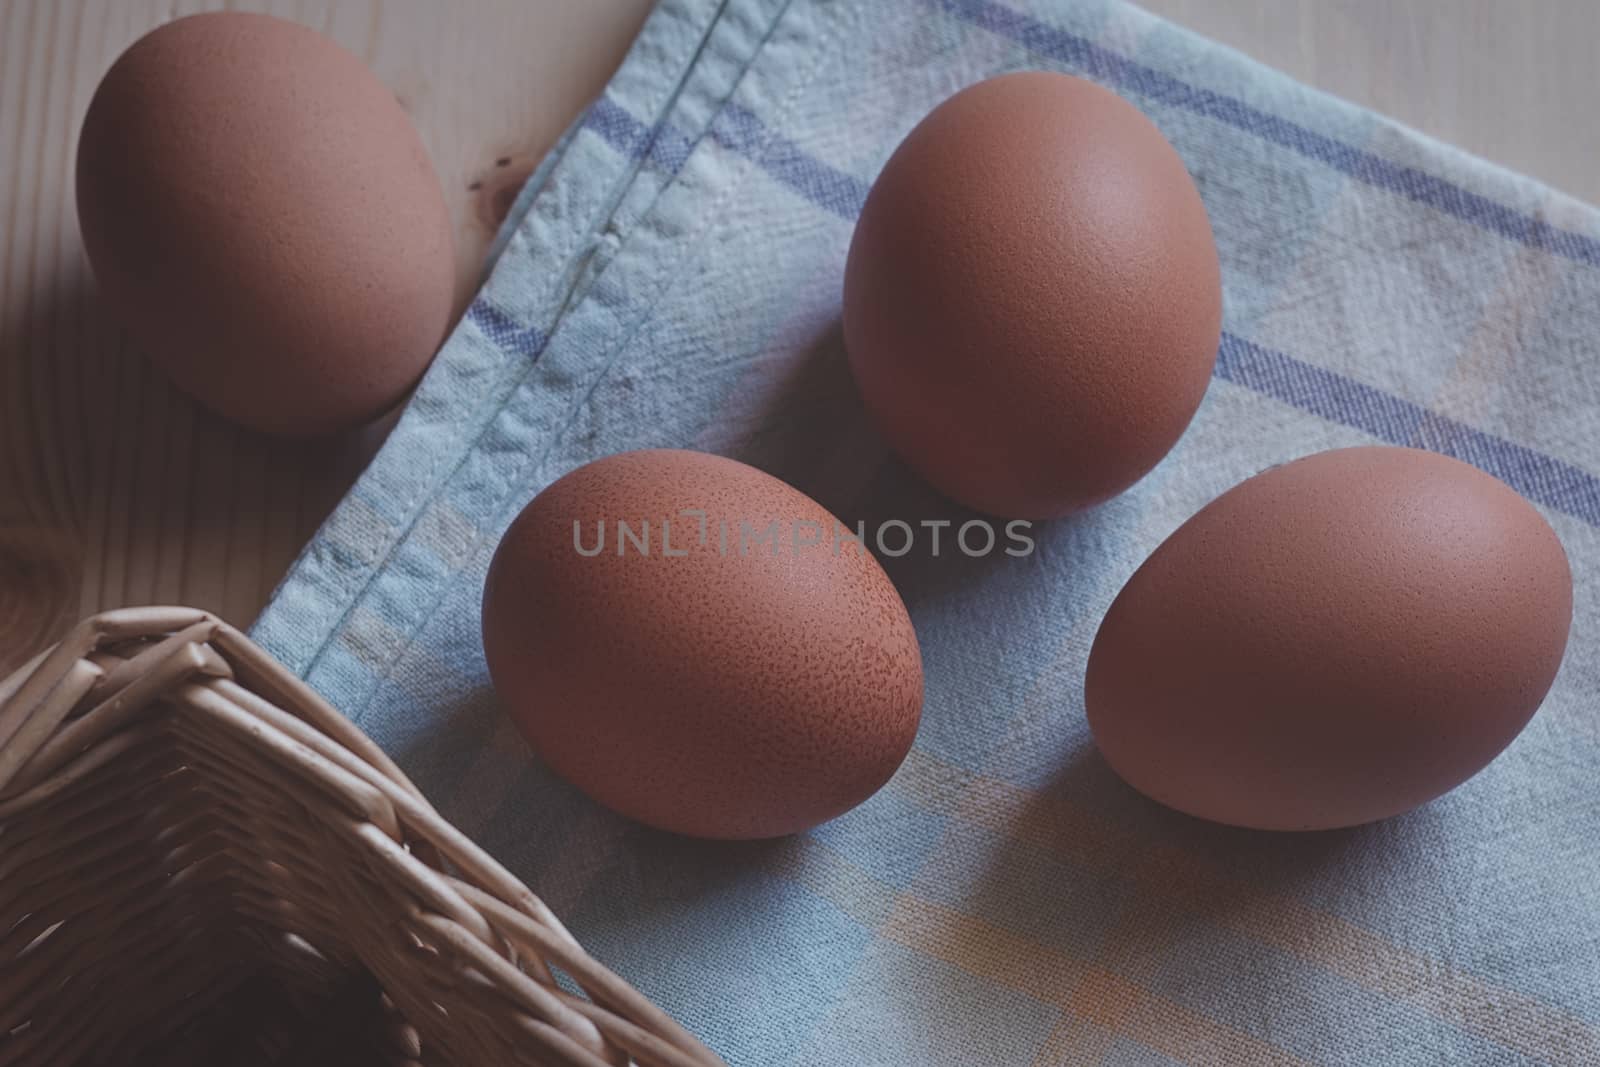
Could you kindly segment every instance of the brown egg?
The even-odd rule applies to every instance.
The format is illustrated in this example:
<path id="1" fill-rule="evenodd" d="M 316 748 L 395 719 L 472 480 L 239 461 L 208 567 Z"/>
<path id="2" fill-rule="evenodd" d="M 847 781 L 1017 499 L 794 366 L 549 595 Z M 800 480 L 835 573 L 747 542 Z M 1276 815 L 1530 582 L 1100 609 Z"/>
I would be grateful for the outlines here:
<path id="1" fill-rule="evenodd" d="M 216 13 L 178 19 L 140 38 L 108 70 L 91 103 L 78 145 L 77 198 L 83 238 L 103 297 L 135 340 L 178 386 L 228 419 L 259 430 L 290 436 L 316 435 L 357 425 L 395 405 L 422 373 L 444 334 L 451 310 L 454 269 L 451 224 L 440 186 L 415 130 L 393 95 L 357 58 L 310 29 L 265 15 Z"/>
<path id="2" fill-rule="evenodd" d="M 842 528 L 825 509 L 789 485 L 741 462 L 702 453 L 666 450 L 623 453 L 589 463 L 548 486 L 512 523 L 494 557 L 485 585 L 482 626 L 488 667 L 505 709 L 549 767 L 605 806 L 658 828 L 711 838 L 768 838 L 809 828 L 862 802 L 889 778 L 909 750 L 921 715 L 922 679 L 918 642 L 903 603 L 876 560 L 856 543 L 836 536 Z"/>
<path id="3" fill-rule="evenodd" d="M 1161 803 L 1217 822 L 1266 829 L 1320 829 L 1358 824 L 1404 812 L 1449 790 L 1480 770 L 1518 734 L 1544 698 L 1563 656 L 1572 610 L 1571 574 L 1559 539 L 1534 508 L 1495 478 L 1457 460 L 1418 450 L 1367 446 L 1321 453 L 1264 472 L 1218 497 L 1172 534 L 1133 575 L 1101 624 L 1089 658 L 1085 695 L 1089 722 L 1104 757 L 1132 786 Z"/>
<path id="4" fill-rule="evenodd" d="M 931 484 L 956 500 L 993 515 L 1051 518 L 1097 503 L 1121 491 L 1148 472 L 1176 442 L 1202 399 L 1214 364 L 1220 329 L 1219 265 L 1205 208 L 1180 158 L 1152 123 L 1124 99 L 1089 82 L 1061 74 L 1034 72 L 997 77 L 959 92 L 928 115 L 899 146 L 871 190 L 853 237 L 845 275 L 843 327 L 852 368 L 873 420 L 894 449 Z"/>

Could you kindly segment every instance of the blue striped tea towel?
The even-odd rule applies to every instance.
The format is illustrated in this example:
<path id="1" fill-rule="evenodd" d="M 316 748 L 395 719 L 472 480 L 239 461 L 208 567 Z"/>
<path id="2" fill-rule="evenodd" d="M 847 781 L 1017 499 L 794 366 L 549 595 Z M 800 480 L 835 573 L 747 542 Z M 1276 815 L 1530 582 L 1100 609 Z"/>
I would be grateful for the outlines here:
<path id="1" fill-rule="evenodd" d="M 531 883 L 595 954 L 706 1038 L 735 1067 L 767 1065 L 1544 1064 L 1600 1064 L 1600 664 L 1584 652 L 1600 642 L 1600 364 L 1600 214 L 1538 186 L 1306 88 L 1116 0 L 663 0 L 613 81 L 526 190 L 494 271 L 380 454 L 295 565 L 255 628 L 256 637 L 385 745 L 452 819 Z M 671 445 L 732 454 L 794 482 L 843 517 L 962 518 L 892 460 L 863 418 L 839 343 L 840 276 L 854 219 L 874 174 L 915 121 L 962 85 L 1024 67 L 1070 71 L 1113 87 L 1151 115 L 1188 163 L 1211 214 L 1225 272 L 1225 330 L 1214 382 L 1196 420 L 1167 460 L 1127 494 L 1082 516 L 1037 528 L 1033 556 L 887 560 L 921 636 L 929 694 L 916 749 L 888 787 L 858 810 L 795 839 L 755 844 L 703 844 L 647 830 L 604 812 L 538 766 L 495 705 L 479 645 L 479 588 L 498 535 L 537 490 L 584 461 L 625 449 Z M 1109 599 L 1151 549 L 1210 498 L 1268 465 L 1322 449 L 1376 441 L 1428 446 L 1483 466 L 1538 504 L 1567 545 L 1578 585 L 1570 655 L 1541 713 L 1503 756 L 1466 786 L 1412 814 L 1360 829 L 1294 837 L 1232 831 L 1163 811 L 1125 788 L 1094 753 L 1080 702 L 1086 649 Z"/>

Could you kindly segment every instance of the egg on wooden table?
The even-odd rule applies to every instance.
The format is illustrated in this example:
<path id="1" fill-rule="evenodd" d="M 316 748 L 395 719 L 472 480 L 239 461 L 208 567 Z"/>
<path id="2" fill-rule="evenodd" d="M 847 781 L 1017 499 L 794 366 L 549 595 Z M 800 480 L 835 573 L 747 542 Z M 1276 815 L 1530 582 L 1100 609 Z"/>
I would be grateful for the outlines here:
<path id="1" fill-rule="evenodd" d="M 83 238 L 102 296 L 141 348 L 185 391 L 224 417 L 251 428 L 285 436 L 313 436 L 357 426 L 391 408 L 422 374 L 447 328 L 453 298 L 454 262 L 451 222 L 440 185 L 417 133 L 393 94 L 353 55 L 311 29 L 270 16 L 209 12 L 172 21 L 135 41 L 103 77 L 83 122 L 77 162 L 77 202 Z"/>
<path id="2" fill-rule="evenodd" d="M 1106 760 L 1134 788 L 1178 810 L 1227 824 L 1264 829 L 1320 829 L 1360 824 L 1407 811 L 1451 789 L 1478 772 L 1517 736 L 1542 701 L 1561 664 L 1572 614 L 1572 576 L 1560 540 L 1539 513 L 1508 486 L 1470 465 L 1428 451 L 1364 446 L 1321 453 L 1267 470 L 1218 497 L 1175 531 L 1138 569 L 1114 601 L 1093 642 L 1084 689 L 1089 725 Z"/>
<path id="3" fill-rule="evenodd" d="M 1048 519 L 1087 507 L 1122 491 L 1154 467 L 1181 436 L 1205 393 L 1216 358 L 1221 320 L 1220 267 L 1206 210 L 1181 158 L 1147 117 L 1117 94 L 1082 79 L 1047 71 L 999 76 L 963 90 L 933 110 L 900 144 L 871 188 L 850 245 L 843 291 L 843 330 L 850 363 L 872 421 L 899 455 L 939 491 L 982 512 L 1019 518 Z"/>
<path id="4" fill-rule="evenodd" d="M 482 634 L 493 685 L 507 712 L 548 766 L 603 805 L 657 828 L 710 838 L 769 838 L 807 829 L 864 801 L 890 777 L 908 752 L 920 719 L 923 689 L 919 645 L 904 604 L 875 558 L 827 510 L 789 485 L 748 465 L 710 454 L 648 449 L 601 458 L 569 473 L 539 493 L 512 523 L 495 552 L 483 591 Z"/>

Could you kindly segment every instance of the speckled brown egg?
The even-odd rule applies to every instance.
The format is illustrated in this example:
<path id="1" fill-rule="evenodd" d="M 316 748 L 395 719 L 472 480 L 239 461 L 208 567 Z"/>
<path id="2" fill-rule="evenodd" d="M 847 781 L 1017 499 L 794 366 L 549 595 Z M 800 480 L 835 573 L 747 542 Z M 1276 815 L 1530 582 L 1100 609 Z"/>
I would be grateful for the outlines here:
<path id="1" fill-rule="evenodd" d="M 444 335 L 451 311 L 454 266 L 451 225 L 440 185 L 417 134 L 393 94 L 354 56 L 311 29 L 273 17 L 215 12 L 178 19 L 137 40 L 106 73 L 90 105 L 79 142 L 76 196 L 84 241 L 103 298 L 141 348 L 184 390 L 229 420 L 276 435 L 311 436 L 353 427 L 391 408 L 420 376 Z"/>
<path id="2" fill-rule="evenodd" d="M 1090 653 L 1085 694 L 1089 722 L 1104 757 L 1124 779 L 1151 798 L 1195 816 L 1256 829 L 1318 829 L 1354 825 L 1401 813 L 1442 794 L 1479 771 L 1519 734 L 1547 693 L 1562 659 L 1572 612 L 1571 572 L 1558 537 L 1536 510 L 1505 484 L 1465 463 L 1426 451 L 1365 446 L 1322 453 L 1270 469 L 1215 499 L 1171 535 L 1134 574 L 1105 616 Z"/>
<path id="3" fill-rule="evenodd" d="M 869 413 L 893 449 L 931 484 L 956 500 L 990 514 L 1024 518 L 1055 517 L 1102 501 L 1136 482 L 1168 452 L 1190 421 L 1207 387 L 1219 341 L 1221 305 L 1218 260 L 1205 208 L 1181 159 L 1152 123 L 1130 103 L 1093 83 L 1062 74 L 1033 72 L 1001 76 L 964 89 L 935 109 L 906 137 L 871 188 L 850 247 L 844 285 L 843 327 L 849 359 Z"/>
<path id="4" fill-rule="evenodd" d="M 778 479 L 731 459 L 683 450 L 625 452 L 589 463 L 548 486 L 515 519 L 495 553 L 485 584 L 482 624 L 485 651 L 495 691 L 522 732 L 549 767 L 600 803 L 654 827 L 710 838 L 764 838 L 805 830 L 862 802 L 889 778 L 909 750 L 921 715 L 922 677 L 918 643 L 904 605 L 880 566 L 822 506 Z"/>

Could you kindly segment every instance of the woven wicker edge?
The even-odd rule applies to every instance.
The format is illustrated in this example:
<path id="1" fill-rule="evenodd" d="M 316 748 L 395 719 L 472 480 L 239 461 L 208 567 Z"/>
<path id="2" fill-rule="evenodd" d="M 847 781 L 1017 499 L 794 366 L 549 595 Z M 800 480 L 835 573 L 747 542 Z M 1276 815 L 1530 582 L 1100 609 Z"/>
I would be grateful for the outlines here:
<path id="1" fill-rule="evenodd" d="M 344 804 L 379 830 L 378 840 L 426 891 L 441 937 L 461 938 L 468 931 L 472 942 L 457 945 L 524 1010 L 556 1031 L 545 1035 L 576 1063 L 607 1067 L 598 1053 L 608 1045 L 651 1067 L 725 1067 L 714 1053 L 641 994 L 590 956 L 537 895 L 441 817 L 386 754 L 317 693 L 233 627 L 205 611 L 180 606 L 119 609 L 91 617 L 0 683 L 0 819 L 29 806 L 115 755 L 115 745 L 101 745 L 160 699 L 177 699 L 217 716 L 243 715 L 252 739 L 278 749 L 278 758 L 302 763 L 322 787 L 332 783 Z M 154 642 L 127 660 L 95 659 L 101 648 L 142 638 Z M 554 984 L 547 958 L 572 977 L 590 999 L 577 998 Z M 410 851 L 402 846 L 402 825 L 409 831 Z M 89 710 L 71 719 L 73 709 L 87 703 Z"/>

